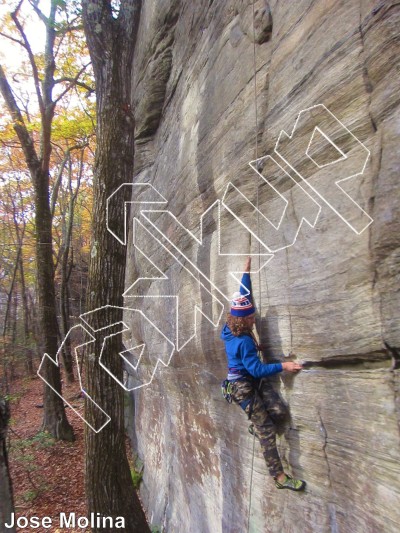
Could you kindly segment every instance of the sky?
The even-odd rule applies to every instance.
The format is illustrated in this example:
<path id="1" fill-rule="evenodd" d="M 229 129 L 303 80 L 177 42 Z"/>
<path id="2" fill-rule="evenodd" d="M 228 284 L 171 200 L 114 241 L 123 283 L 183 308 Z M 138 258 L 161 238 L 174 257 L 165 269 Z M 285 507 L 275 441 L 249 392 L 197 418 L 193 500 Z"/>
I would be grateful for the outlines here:
<path id="1" fill-rule="evenodd" d="M 43 30 L 43 23 L 40 22 L 37 16 L 28 19 L 27 15 L 32 12 L 28 0 L 24 0 L 21 9 L 21 20 L 25 19 L 25 31 L 34 53 L 38 53 L 44 49 L 45 41 L 45 33 Z M 21 46 L 0 35 L 0 56 L 2 63 L 9 67 L 18 66 L 21 61 L 27 57 L 26 53 Z M 4 18 L 14 9 L 19 2 L 7 0 L 0 0 L 0 16 L 1 24 L 0 31 L 7 34 L 11 34 L 4 26 Z M 50 6 L 49 0 L 44 0 L 39 2 L 39 8 L 46 14 L 48 13 Z"/>
<path id="2" fill-rule="evenodd" d="M 0 61 L 6 72 L 7 76 L 15 94 L 20 95 L 24 101 L 28 100 L 32 103 L 36 101 L 36 97 L 32 77 L 14 76 L 21 69 L 22 62 L 28 62 L 28 55 L 22 46 L 12 41 L 3 35 L 0 35 Z M 19 20 L 24 22 L 23 26 L 32 49 L 33 53 L 38 53 L 44 49 L 45 41 L 45 33 L 41 22 L 36 15 L 28 17 L 28 13 L 32 13 L 28 0 L 24 0 L 22 5 Z M 18 3 L 14 0 L 0 0 L 0 32 L 15 37 L 20 38 L 14 30 L 14 23 L 9 21 L 9 15 Z M 39 2 L 39 7 L 44 10 L 49 7 L 49 1 Z M 5 122 L 9 121 L 8 115 L 6 113 Z M 0 107 L 4 104 L 0 96 Z"/>

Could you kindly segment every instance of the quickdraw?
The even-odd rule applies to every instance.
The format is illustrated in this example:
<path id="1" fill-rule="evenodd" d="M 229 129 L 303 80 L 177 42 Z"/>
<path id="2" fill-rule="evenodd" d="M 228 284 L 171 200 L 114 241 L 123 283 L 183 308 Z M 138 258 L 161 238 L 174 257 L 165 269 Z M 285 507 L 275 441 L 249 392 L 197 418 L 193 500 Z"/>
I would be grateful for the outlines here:
<path id="1" fill-rule="evenodd" d="M 233 400 L 231 395 L 232 393 L 232 383 L 227 379 L 225 379 L 221 384 L 221 391 L 223 396 L 228 403 L 232 403 Z"/>

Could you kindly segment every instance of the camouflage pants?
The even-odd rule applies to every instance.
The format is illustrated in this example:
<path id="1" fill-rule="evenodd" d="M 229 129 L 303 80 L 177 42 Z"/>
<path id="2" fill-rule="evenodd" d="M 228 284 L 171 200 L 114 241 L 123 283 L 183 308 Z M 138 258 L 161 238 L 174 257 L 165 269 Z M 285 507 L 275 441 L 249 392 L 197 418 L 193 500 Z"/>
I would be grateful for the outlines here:
<path id="1" fill-rule="evenodd" d="M 273 389 L 270 383 L 264 379 L 261 381 L 253 379 L 242 379 L 232 382 L 232 391 L 231 396 L 234 402 L 238 404 L 246 413 L 254 426 L 254 432 L 260 442 L 264 457 L 271 476 L 275 477 L 280 473 L 284 471 L 276 446 L 276 425 L 283 421 L 287 413 L 287 409 L 279 396 Z"/>

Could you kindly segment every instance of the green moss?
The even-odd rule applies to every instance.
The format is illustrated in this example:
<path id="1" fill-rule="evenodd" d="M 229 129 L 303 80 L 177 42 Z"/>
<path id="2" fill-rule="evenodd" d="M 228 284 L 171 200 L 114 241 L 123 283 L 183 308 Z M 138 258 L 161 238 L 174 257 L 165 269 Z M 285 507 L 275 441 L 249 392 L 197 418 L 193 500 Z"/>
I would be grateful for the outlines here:
<path id="1" fill-rule="evenodd" d="M 28 490 L 23 493 L 22 498 L 24 502 L 31 502 L 36 499 L 36 498 L 38 495 L 37 491 L 33 490 Z"/>
<path id="2" fill-rule="evenodd" d="M 142 471 L 138 471 L 133 467 L 131 467 L 130 472 L 131 470 L 131 475 L 134 487 L 137 491 L 139 489 L 141 481 L 142 481 L 143 475 Z"/>
<path id="3" fill-rule="evenodd" d="M 37 444 L 39 448 L 47 448 L 55 445 L 55 440 L 51 434 L 47 432 L 43 431 L 40 432 L 38 432 L 35 436 L 30 439 L 33 444 Z"/>

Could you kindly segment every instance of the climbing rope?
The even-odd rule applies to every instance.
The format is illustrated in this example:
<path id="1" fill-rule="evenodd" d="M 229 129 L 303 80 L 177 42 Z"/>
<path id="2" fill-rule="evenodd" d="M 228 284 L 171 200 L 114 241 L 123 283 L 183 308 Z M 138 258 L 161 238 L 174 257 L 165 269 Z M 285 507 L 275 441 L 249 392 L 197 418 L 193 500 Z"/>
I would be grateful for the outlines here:
<path id="1" fill-rule="evenodd" d="M 258 158 L 258 121 L 257 98 L 257 72 L 256 51 L 255 28 L 255 15 L 254 0 L 253 0 L 252 7 L 252 18 L 253 40 L 253 53 L 254 75 L 254 94 L 255 116 L 255 130 L 256 152 L 256 161 Z M 249 505 L 248 514 L 247 533 L 249 533 L 250 527 L 251 510 L 252 502 L 252 489 L 254 465 L 255 447 L 255 433 L 253 433 L 253 443 L 249 493 Z M 261 317 L 261 244 L 258 240 L 259 256 L 259 269 L 258 273 L 259 295 L 259 313 Z M 257 219 L 258 233 L 259 237 L 260 226 L 259 195 L 259 185 L 257 181 L 256 196 Z M 259 333 L 259 338 L 261 341 L 261 328 L 262 324 L 260 320 Z"/>

